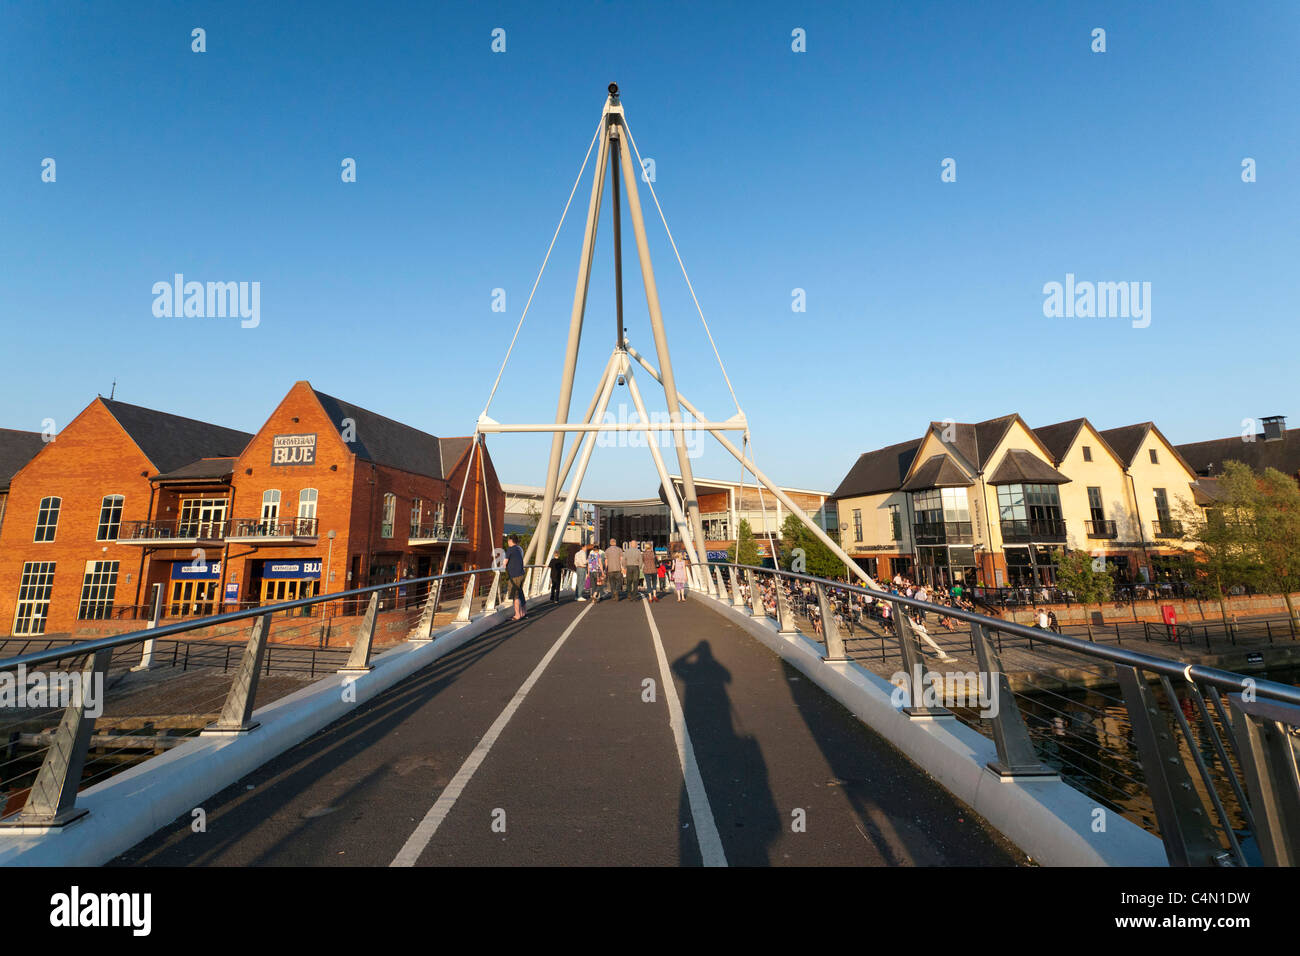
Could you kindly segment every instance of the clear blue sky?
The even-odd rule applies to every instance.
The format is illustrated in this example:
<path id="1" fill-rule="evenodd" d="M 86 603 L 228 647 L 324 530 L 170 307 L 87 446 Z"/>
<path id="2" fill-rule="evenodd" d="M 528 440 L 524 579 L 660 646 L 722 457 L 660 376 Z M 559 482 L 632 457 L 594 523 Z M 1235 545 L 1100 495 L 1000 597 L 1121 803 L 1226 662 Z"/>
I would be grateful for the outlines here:
<path id="1" fill-rule="evenodd" d="M 1237 434 L 1242 418 L 1285 413 L 1300 427 L 1297 381 L 1300 4 L 1282 3 L 953 3 L 741 4 L 671 3 L 478 4 L 29 3 L 0 3 L 0 306 L 6 355 L 0 386 L 0 426 L 38 430 L 44 417 L 63 425 L 116 378 L 118 399 L 253 431 L 296 380 L 440 435 L 471 433 L 598 119 L 607 82 L 618 80 L 637 145 L 656 162 L 656 187 L 751 424 L 757 458 L 778 482 L 833 489 L 859 452 L 913 437 L 932 419 L 974 421 L 1017 410 L 1034 426 L 1085 415 L 1103 428 L 1152 419 L 1176 442 Z M 581 187 L 491 413 L 500 420 L 552 420 L 585 210 Z M 652 247 L 681 391 L 717 418 L 733 409 L 656 216 Z M 152 285 L 179 272 L 199 281 L 260 281 L 261 326 L 244 330 L 237 319 L 154 317 Z M 1151 320 L 1044 318 L 1042 286 L 1071 272 L 1082 280 L 1151 282 Z M 612 274 L 606 201 L 574 413 L 583 410 L 612 343 Z M 599 449 L 585 492 L 606 497 L 652 495 L 657 485 L 644 449 Z M 541 483 L 548 439 L 495 435 L 488 444 L 504 481 Z M 629 340 L 652 351 L 630 227 L 623 250 Z M 735 460 L 711 450 L 695 464 L 699 475 L 738 477 Z M 340 182 L 342 158 L 356 158 L 358 182 Z M 1107 30 L 1107 53 L 1090 51 L 1092 28 Z M 1257 160 L 1258 182 L 1241 182 L 1242 158 Z M 206 29 L 207 53 L 191 53 L 192 28 Z M 944 157 L 957 160 L 957 182 L 939 181 Z M 791 52 L 793 28 L 807 30 L 807 53 Z M 807 313 L 791 312 L 793 288 L 806 289 Z M 57 182 L 41 182 L 43 158 L 57 160 Z M 493 28 L 506 29 L 506 53 L 490 51 Z M 495 287 L 507 290 L 505 313 L 490 310 Z"/>

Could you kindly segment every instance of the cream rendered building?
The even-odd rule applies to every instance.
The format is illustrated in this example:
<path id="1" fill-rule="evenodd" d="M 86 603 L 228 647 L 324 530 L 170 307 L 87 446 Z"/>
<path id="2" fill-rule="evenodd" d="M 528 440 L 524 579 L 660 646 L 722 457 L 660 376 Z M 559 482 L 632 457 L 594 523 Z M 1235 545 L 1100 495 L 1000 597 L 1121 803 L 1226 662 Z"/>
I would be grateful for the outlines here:
<path id="1" fill-rule="evenodd" d="M 924 437 L 861 455 L 834 495 L 842 524 L 848 524 L 843 546 L 869 573 L 887 579 L 897 574 L 945 587 L 958 582 L 968 586 L 1047 585 L 1056 580 L 1052 552 L 1066 548 L 1090 551 L 1116 568 L 1122 580 L 1147 579 L 1158 572 L 1162 558 L 1188 548 L 1174 519 L 1181 499 L 1191 500 L 1195 474 L 1151 423 L 1100 432 L 1084 418 L 1032 430 L 1019 415 L 1013 414 L 978 423 L 932 422 Z"/>

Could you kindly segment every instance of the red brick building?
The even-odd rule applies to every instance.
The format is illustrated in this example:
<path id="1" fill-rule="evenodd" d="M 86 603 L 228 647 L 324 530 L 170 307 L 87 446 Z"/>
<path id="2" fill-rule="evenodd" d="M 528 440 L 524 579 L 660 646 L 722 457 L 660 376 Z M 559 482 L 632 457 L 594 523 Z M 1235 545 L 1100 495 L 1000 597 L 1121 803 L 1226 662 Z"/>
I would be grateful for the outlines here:
<path id="1" fill-rule="evenodd" d="M 0 626 L 15 634 L 68 632 L 87 635 L 139 625 L 155 585 L 163 589 L 165 617 L 192 616 L 438 573 L 450 547 L 449 570 L 490 564 L 494 531 L 501 528 L 505 500 L 486 448 L 471 456 L 471 438 L 441 439 L 314 390 L 306 381 L 296 383 L 255 435 L 99 398 L 12 476 L 0 539 Z M 468 476 L 460 526 L 449 528 L 467 472 Z"/>

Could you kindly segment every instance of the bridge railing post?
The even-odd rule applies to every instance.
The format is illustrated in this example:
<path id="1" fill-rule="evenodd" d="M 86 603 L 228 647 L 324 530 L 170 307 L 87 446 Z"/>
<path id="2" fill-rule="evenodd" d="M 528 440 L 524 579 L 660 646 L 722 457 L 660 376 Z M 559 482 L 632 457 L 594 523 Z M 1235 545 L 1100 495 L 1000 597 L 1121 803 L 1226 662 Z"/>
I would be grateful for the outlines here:
<path id="1" fill-rule="evenodd" d="M 753 570 L 747 570 L 746 574 L 748 586 L 750 591 L 750 603 L 751 611 L 750 616 L 753 618 L 766 620 L 767 616 L 758 579 Z"/>
<path id="2" fill-rule="evenodd" d="M 737 570 L 734 566 L 728 566 L 728 574 L 731 585 L 731 603 L 733 607 L 743 607 L 745 603 L 741 589 L 740 580 L 740 576 Z"/>
<path id="3" fill-rule="evenodd" d="M 1194 787 L 1171 727 L 1142 673 L 1133 665 L 1116 664 L 1115 669 L 1133 731 L 1133 736 L 1170 866 L 1208 866 L 1217 864 L 1225 854 L 1201 800 Z"/>
<path id="4" fill-rule="evenodd" d="M 1239 693 L 1228 696 L 1235 736 L 1256 824 L 1255 834 L 1265 866 L 1300 866 L 1300 781 L 1298 777 L 1296 747 L 1287 729 L 1300 725 L 1300 708 L 1272 701 L 1244 701 Z"/>
<path id="5" fill-rule="evenodd" d="M 922 718 L 951 717 L 955 716 L 947 708 L 939 706 L 932 707 L 924 705 L 924 697 L 919 701 L 914 698 L 925 691 L 927 677 L 941 677 L 941 675 L 928 675 L 924 670 L 920 648 L 908 614 L 908 607 L 900 602 L 893 602 L 891 617 L 904 666 L 908 689 L 908 705 L 901 709 L 910 717 Z"/>
<path id="6" fill-rule="evenodd" d="M 726 590 L 724 586 L 720 570 L 717 565 L 712 565 L 712 576 L 716 583 L 716 592 L 714 596 L 721 600 L 725 600 Z"/>
<path id="7" fill-rule="evenodd" d="M 493 611 L 498 607 L 501 575 L 494 571 L 492 575 L 489 591 L 484 603 L 484 612 L 489 613 Z"/>
<path id="8" fill-rule="evenodd" d="M 80 675 L 80 694 L 75 687 L 21 813 L 0 825 L 6 827 L 60 828 L 84 816 L 89 811 L 76 808 L 76 801 L 97 717 L 87 714 L 87 704 L 93 701 L 103 708 L 104 676 L 110 663 L 112 649 L 96 651 Z"/>
<path id="9" fill-rule="evenodd" d="M 259 677 L 271 626 L 271 615 L 267 613 L 256 618 L 233 682 L 224 704 L 221 716 L 217 722 L 202 731 L 202 735 L 223 735 L 247 733 L 255 729 L 259 724 L 252 720 Z"/>
<path id="10" fill-rule="evenodd" d="M 373 592 L 353 645 L 349 658 L 343 668 L 339 669 L 338 673 L 361 673 L 368 672 L 372 669 L 369 663 L 377 621 L 379 592 Z"/>
<path id="11" fill-rule="evenodd" d="M 845 647 L 842 634 L 835 619 L 834 612 L 825 586 L 819 582 L 816 586 L 818 604 L 822 622 L 822 628 L 825 645 L 825 653 L 824 660 L 831 662 L 844 662 L 849 660 Z"/>
<path id="12" fill-rule="evenodd" d="M 778 617 L 778 634 L 794 634 L 799 633 L 781 577 L 774 574 L 773 579 L 776 590 L 776 594 Z"/>
<path id="13" fill-rule="evenodd" d="M 471 620 L 471 613 L 475 587 L 475 582 L 477 578 L 477 571 L 462 577 L 464 590 L 458 610 L 452 624 L 458 627 L 469 624 Z"/>
<path id="14" fill-rule="evenodd" d="M 990 683 L 996 682 L 996 696 L 992 697 L 992 725 L 998 759 L 986 766 L 1001 777 L 1060 777 L 1057 773 L 1039 761 L 1026 725 L 1008 679 L 1003 671 L 999 655 L 990 641 L 987 627 L 978 623 L 971 623 L 970 630 L 980 672 L 976 679 Z"/>
<path id="15" fill-rule="evenodd" d="M 427 596 L 417 625 L 409 639 L 413 643 L 426 643 L 432 640 L 433 627 L 436 610 L 437 588 L 431 588 Z"/>

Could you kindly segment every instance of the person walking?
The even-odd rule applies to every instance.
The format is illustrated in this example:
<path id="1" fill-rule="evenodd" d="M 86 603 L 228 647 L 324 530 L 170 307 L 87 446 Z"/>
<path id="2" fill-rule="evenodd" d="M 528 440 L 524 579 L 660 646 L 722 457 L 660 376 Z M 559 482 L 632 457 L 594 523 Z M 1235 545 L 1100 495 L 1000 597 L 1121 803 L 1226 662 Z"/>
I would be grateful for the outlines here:
<path id="1" fill-rule="evenodd" d="M 673 580 L 676 592 L 678 602 L 684 602 L 686 599 L 684 593 L 687 581 L 688 559 L 679 551 L 673 562 Z"/>
<path id="2" fill-rule="evenodd" d="M 645 542 L 640 557 L 641 561 L 642 575 L 644 580 L 647 599 L 652 600 L 657 600 L 654 577 L 656 568 L 654 548 L 652 542 Z"/>
<path id="3" fill-rule="evenodd" d="M 519 545 L 517 536 L 511 535 L 507 538 L 506 561 L 506 571 L 510 584 L 515 613 L 511 619 L 517 621 L 526 618 L 526 607 L 523 589 L 525 570 L 523 552 Z"/>
<path id="4" fill-rule="evenodd" d="M 593 546 L 588 555 L 588 587 L 594 603 L 600 603 L 604 584 L 604 552 L 597 546 Z"/>
<path id="5" fill-rule="evenodd" d="M 624 549 L 625 561 L 626 592 L 628 600 L 637 600 L 642 572 L 639 543 L 631 540 Z"/>
<path id="6" fill-rule="evenodd" d="M 586 578 L 588 570 L 588 555 L 591 545 L 585 544 L 574 554 L 574 565 L 576 573 L 575 592 L 576 600 L 580 602 L 585 601 L 584 590 L 587 586 Z"/>
<path id="7" fill-rule="evenodd" d="M 558 603 L 561 584 L 561 580 L 564 569 L 564 561 L 558 553 L 548 562 L 548 567 L 550 571 L 551 581 L 550 599 L 552 603 Z"/>
<path id="8" fill-rule="evenodd" d="M 623 550 L 619 547 L 616 539 L 611 539 L 610 544 L 606 549 L 604 555 L 604 563 L 608 597 L 616 597 L 620 602 L 623 598 L 623 587 L 624 559 Z"/>
<path id="9" fill-rule="evenodd" d="M 659 596 L 662 597 L 666 591 L 668 574 L 667 569 L 667 560 L 657 562 L 657 575 Z"/>

